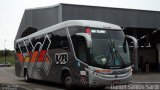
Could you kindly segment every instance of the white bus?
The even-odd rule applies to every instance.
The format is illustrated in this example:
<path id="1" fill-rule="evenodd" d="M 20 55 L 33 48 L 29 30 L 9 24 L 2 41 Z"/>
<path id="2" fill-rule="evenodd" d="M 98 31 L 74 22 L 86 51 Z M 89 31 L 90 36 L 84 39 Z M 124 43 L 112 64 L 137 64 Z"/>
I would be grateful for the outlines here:
<path id="1" fill-rule="evenodd" d="M 19 39 L 15 41 L 16 58 L 15 71 L 17 76 L 24 77 L 26 81 L 33 79 L 35 79 L 55 82 L 58 83 L 63 83 L 68 89 L 74 85 L 86 87 L 105 87 L 106 85 L 117 84 L 125 84 L 130 83 L 132 74 L 132 69 L 131 64 L 128 44 L 126 38 L 123 31 L 120 27 L 116 25 L 98 21 L 84 20 L 69 20 L 49 27 Z"/>

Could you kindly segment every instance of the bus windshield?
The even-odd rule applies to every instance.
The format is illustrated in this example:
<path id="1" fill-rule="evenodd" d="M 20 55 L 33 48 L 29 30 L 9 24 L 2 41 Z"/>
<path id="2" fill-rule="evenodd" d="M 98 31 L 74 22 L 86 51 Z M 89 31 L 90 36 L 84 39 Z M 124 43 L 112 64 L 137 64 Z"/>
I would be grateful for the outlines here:
<path id="1" fill-rule="evenodd" d="M 95 29 L 91 29 L 92 45 L 92 49 L 91 60 L 88 62 L 93 66 L 94 66 L 102 68 L 122 68 L 131 65 L 129 53 L 129 50 L 127 42 L 125 38 L 125 36 L 122 30 L 107 30 Z"/>

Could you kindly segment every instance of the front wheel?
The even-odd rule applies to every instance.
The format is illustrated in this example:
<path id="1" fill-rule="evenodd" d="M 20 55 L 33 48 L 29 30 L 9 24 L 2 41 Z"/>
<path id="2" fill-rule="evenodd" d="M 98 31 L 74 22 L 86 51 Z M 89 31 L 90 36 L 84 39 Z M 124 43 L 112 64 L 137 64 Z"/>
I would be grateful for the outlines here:
<path id="1" fill-rule="evenodd" d="M 63 76 L 63 82 L 64 86 L 68 89 L 71 89 L 72 87 L 72 79 L 70 74 L 69 73 L 65 73 Z"/>

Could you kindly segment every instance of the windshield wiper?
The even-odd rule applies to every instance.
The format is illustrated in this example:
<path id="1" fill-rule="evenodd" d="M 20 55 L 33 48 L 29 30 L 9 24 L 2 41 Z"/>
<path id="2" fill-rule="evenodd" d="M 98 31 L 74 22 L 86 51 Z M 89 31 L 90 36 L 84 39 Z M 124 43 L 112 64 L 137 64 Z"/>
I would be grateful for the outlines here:
<path id="1" fill-rule="evenodd" d="M 114 53 L 115 55 L 117 57 L 113 57 L 114 59 L 114 64 L 115 62 L 115 58 L 118 57 L 119 55 L 120 59 L 120 60 L 123 66 L 126 67 L 126 65 L 123 58 L 121 56 L 118 51 L 115 47 L 113 40 L 111 40 L 110 32 L 108 30 L 109 39 L 111 43 L 111 45 L 110 45 L 112 49 L 111 51 L 113 56 Z M 114 52 L 113 51 L 114 48 Z M 117 55 L 118 53 L 118 56 Z"/>
<path id="2" fill-rule="evenodd" d="M 126 67 L 125 61 L 124 60 L 121 55 L 120 55 L 113 42 L 110 43 L 112 43 L 112 47 L 115 49 L 114 53 L 116 57 L 114 58 L 121 58 L 119 59 L 124 67 Z"/>

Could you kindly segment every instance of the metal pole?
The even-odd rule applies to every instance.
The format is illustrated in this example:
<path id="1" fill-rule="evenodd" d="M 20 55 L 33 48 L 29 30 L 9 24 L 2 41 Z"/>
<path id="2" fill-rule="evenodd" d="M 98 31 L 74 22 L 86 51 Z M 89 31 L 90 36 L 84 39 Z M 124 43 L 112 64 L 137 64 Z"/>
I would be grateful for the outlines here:
<path id="1" fill-rule="evenodd" d="M 6 53 L 5 44 L 6 40 L 5 38 L 4 45 L 4 64 L 6 64 Z"/>

